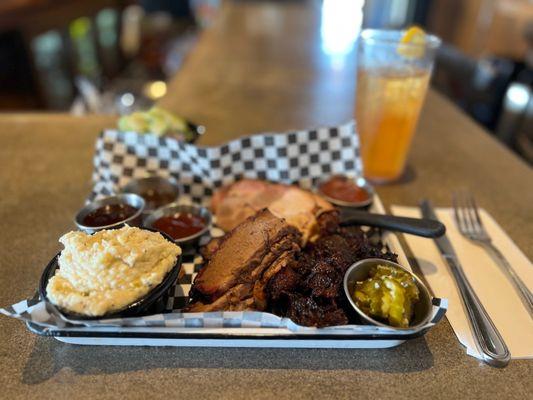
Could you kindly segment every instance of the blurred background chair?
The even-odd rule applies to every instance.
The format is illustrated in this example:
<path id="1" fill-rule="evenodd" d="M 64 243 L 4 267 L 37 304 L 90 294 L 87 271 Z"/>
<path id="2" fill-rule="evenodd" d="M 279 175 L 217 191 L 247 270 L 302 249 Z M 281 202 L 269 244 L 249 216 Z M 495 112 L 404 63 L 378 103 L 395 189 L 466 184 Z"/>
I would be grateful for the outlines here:
<path id="1" fill-rule="evenodd" d="M 433 85 L 484 126 L 506 145 L 533 165 L 533 105 L 531 101 L 533 78 L 533 2 L 525 0 L 432 0 L 425 22 L 427 28 L 443 38 L 446 44 L 442 48 L 437 61 Z"/>

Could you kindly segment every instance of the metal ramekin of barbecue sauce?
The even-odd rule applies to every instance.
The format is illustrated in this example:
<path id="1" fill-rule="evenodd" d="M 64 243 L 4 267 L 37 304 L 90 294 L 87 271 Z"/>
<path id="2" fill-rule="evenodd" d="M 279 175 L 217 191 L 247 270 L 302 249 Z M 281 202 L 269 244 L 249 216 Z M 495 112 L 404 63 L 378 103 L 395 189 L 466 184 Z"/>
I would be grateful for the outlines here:
<path id="1" fill-rule="evenodd" d="M 88 213 L 82 220 L 83 225 L 90 227 L 97 227 L 113 225 L 119 222 L 126 220 L 135 214 L 139 209 L 127 204 L 107 204 L 109 205 L 104 205 Z"/>
<path id="2" fill-rule="evenodd" d="M 165 215 L 159 218 L 153 223 L 153 227 L 158 230 L 166 233 L 174 239 L 181 239 L 192 236 L 203 230 L 206 226 L 206 220 L 200 216 L 189 212 L 179 212 L 171 215 Z"/>
<path id="3" fill-rule="evenodd" d="M 352 178 L 342 175 L 335 175 L 320 183 L 318 187 L 318 192 L 329 201 L 339 206 L 354 207 L 366 207 L 372 202 L 373 190 L 363 178 L 357 179 Z"/>

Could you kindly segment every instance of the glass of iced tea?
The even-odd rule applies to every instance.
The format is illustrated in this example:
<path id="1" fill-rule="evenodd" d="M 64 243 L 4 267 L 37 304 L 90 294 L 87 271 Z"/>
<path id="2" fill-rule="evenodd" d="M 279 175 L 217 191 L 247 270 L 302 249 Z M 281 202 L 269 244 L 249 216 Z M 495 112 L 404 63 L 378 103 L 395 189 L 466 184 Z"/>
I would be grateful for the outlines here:
<path id="1" fill-rule="evenodd" d="M 415 27 L 405 31 L 383 30 L 363 30 L 359 39 L 357 88 L 355 113 L 357 126 L 360 137 L 361 153 L 365 177 L 371 181 L 378 183 L 394 181 L 401 177 L 404 170 L 409 149 L 428 86 L 436 51 L 440 44 L 440 39 L 434 36 L 425 34 L 421 29 Z"/>

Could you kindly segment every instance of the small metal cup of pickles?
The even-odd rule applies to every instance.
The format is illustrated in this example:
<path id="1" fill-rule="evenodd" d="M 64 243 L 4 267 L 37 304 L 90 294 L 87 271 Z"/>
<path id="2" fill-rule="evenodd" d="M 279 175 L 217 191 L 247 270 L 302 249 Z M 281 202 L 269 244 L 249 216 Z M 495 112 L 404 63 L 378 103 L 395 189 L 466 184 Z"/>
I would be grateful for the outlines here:
<path id="1" fill-rule="evenodd" d="M 414 274 L 395 262 L 376 258 L 362 260 L 352 265 L 346 272 L 344 279 L 344 291 L 351 305 L 363 320 L 374 325 L 398 329 L 417 329 L 428 323 L 431 317 L 432 305 L 432 297 L 423 282 Z"/>

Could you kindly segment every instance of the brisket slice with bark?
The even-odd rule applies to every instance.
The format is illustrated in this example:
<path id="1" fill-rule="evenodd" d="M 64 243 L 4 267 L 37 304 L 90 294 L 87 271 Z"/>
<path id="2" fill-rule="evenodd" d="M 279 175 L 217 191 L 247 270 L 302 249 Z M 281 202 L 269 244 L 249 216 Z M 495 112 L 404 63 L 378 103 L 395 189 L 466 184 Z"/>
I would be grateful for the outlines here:
<path id="1" fill-rule="evenodd" d="M 282 219 L 276 217 L 269 211 L 265 209 L 250 217 L 236 227 L 217 243 L 217 247 L 210 256 L 206 266 L 200 271 L 196 277 L 190 292 L 191 302 L 185 311 L 191 312 L 228 310 L 265 310 L 266 304 L 265 287 L 272 276 L 278 273 L 294 260 L 294 254 L 299 251 L 301 236 L 297 229 L 289 225 Z"/>

